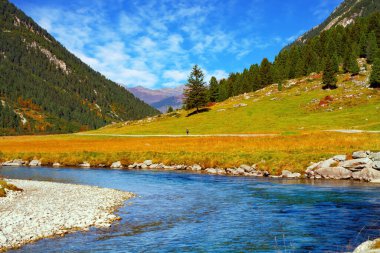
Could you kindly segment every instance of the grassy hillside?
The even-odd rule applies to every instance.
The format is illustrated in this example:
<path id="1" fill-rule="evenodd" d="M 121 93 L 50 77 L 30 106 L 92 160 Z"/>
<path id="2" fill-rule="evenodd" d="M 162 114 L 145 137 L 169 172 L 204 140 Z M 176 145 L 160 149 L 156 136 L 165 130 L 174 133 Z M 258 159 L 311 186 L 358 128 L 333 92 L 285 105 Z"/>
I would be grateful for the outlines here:
<path id="1" fill-rule="evenodd" d="M 380 130 L 380 90 L 368 89 L 366 82 L 369 72 L 362 72 L 362 74 L 352 78 L 349 74 L 339 75 L 338 90 L 322 90 L 321 75 L 316 74 L 303 78 L 288 81 L 280 92 L 276 84 L 267 87 L 261 90 L 231 98 L 223 102 L 210 106 L 209 111 L 187 117 L 190 112 L 182 110 L 175 113 L 163 115 L 143 120 L 115 124 L 87 133 L 100 134 L 184 134 L 186 129 L 189 128 L 191 134 L 221 134 L 244 133 L 291 133 L 295 132 L 336 129 L 347 129 Z"/>
<path id="2" fill-rule="evenodd" d="M 135 121 L 114 124 L 95 131 L 86 132 L 86 136 L 72 134 L 68 135 L 6 137 L 0 138 L 0 161 L 20 158 L 28 160 L 39 159 L 46 165 L 56 162 L 69 166 L 74 166 L 87 160 L 94 166 L 101 164 L 109 165 L 113 162 L 120 161 L 126 165 L 151 159 L 156 163 L 192 165 L 196 163 L 206 167 L 229 167 L 244 164 L 257 164 L 259 168 L 267 170 L 272 173 L 279 173 L 284 169 L 301 172 L 313 161 L 318 161 L 339 154 L 348 154 L 357 150 L 380 150 L 380 133 L 371 133 L 349 134 L 320 131 L 330 129 L 351 129 L 380 130 L 380 91 L 368 88 L 366 81 L 369 72 L 364 72 L 351 80 L 351 75 L 339 75 L 338 89 L 331 91 L 322 90 L 320 76 L 316 74 L 299 79 L 290 80 L 280 92 L 275 84 L 256 92 L 231 98 L 226 101 L 209 106 L 209 111 L 187 117 L 190 111 L 182 111 Z M 279 135 L 255 137 L 251 136 L 239 137 L 234 136 L 180 137 L 176 138 L 166 137 L 154 137 L 132 138 L 118 136 L 114 134 L 184 134 L 186 128 L 190 128 L 191 134 L 261 133 L 275 133 Z"/>

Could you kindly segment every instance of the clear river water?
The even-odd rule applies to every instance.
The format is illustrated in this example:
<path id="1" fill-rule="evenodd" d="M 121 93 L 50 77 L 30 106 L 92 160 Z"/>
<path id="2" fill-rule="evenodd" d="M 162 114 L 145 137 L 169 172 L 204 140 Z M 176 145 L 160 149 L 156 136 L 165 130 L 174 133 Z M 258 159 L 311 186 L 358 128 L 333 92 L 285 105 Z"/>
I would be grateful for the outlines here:
<path id="1" fill-rule="evenodd" d="M 380 188 L 373 185 L 344 181 L 316 182 L 306 181 L 215 176 L 174 172 L 128 171 L 101 169 L 37 168 L 0 168 L 0 174 L 9 178 L 28 179 L 92 185 L 112 188 L 134 192 L 139 196 L 128 201 L 118 212 L 123 219 L 108 229 L 92 229 L 88 232 L 73 233 L 61 238 L 45 239 L 10 252 L 341 252 L 348 251 L 369 238 L 380 237 Z"/>

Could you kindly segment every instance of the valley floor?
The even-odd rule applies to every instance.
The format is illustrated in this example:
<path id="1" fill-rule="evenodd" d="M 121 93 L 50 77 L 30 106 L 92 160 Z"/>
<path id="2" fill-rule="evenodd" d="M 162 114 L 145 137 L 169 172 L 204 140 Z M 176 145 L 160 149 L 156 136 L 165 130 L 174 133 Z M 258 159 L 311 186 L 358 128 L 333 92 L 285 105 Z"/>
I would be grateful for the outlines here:
<path id="1" fill-rule="evenodd" d="M 150 159 L 155 163 L 192 165 L 199 164 L 203 167 L 230 167 L 242 164 L 257 164 L 258 168 L 268 171 L 272 174 L 280 174 L 282 170 L 289 170 L 295 172 L 304 172 L 311 162 L 316 162 L 338 154 L 350 154 L 354 151 L 361 150 L 370 150 L 375 151 L 380 150 L 380 133 L 357 133 L 353 134 L 334 132 L 315 131 L 317 132 L 302 132 L 297 134 L 279 135 L 258 135 L 254 137 L 219 136 L 201 137 L 197 136 L 172 138 L 168 137 L 153 137 L 135 138 L 116 136 L 70 135 L 30 136 L 4 137 L 0 138 L 0 160 L 5 161 L 19 158 L 25 160 L 40 159 L 43 165 L 51 165 L 57 161 L 64 166 L 75 166 L 86 161 L 93 166 L 100 164 L 109 165 L 118 160 L 123 164 L 130 164 Z"/>

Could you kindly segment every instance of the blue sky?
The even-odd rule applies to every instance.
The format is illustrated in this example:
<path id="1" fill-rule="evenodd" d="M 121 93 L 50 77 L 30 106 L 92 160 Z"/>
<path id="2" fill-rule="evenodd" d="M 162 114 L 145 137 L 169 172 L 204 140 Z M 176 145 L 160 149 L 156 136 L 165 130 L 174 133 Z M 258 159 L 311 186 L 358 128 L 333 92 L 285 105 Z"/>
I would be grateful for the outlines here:
<path id="1" fill-rule="evenodd" d="M 240 71 L 254 63 L 260 63 L 263 57 L 267 57 L 271 60 L 287 44 L 291 42 L 304 32 L 322 22 L 343 0 L 207 0 L 139 0 L 56 0 L 52 1 L 34 0 L 10 0 L 50 33 L 68 49 L 86 63 L 112 80 L 128 87 L 139 85 L 150 88 L 174 87 L 185 83 L 192 66 L 197 63 L 205 71 L 207 80 L 214 74 L 217 78 L 227 77 L 230 72 Z"/>

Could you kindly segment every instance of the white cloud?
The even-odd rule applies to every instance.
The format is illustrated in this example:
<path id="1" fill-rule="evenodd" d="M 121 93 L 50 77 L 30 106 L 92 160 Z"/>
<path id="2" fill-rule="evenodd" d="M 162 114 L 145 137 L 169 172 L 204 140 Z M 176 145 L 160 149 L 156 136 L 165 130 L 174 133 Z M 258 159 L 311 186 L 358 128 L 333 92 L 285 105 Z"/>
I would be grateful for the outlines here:
<path id="1" fill-rule="evenodd" d="M 224 78 L 227 78 L 229 74 L 223 70 L 219 70 L 209 71 L 205 70 L 204 73 L 205 71 L 205 76 L 204 80 L 208 85 L 208 83 L 213 76 L 216 77 L 217 80 L 220 80 Z"/>
<path id="2" fill-rule="evenodd" d="M 166 79 L 170 79 L 176 82 L 186 81 L 184 80 L 186 80 L 188 76 L 188 72 L 175 70 L 168 70 L 163 73 L 163 77 Z"/>
<path id="3" fill-rule="evenodd" d="M 175 2 L 163 0 L 152 0 L 148 2 L 115 0 L 111 4 L 105 1 L 90 1 L 80 0 L 76 9 L 68 11 L 65 6 L 57 8 L 49 8 L 43 7 L 33 9 L 33 16 L 37 18 L 37 22 L 50 32 L 66 47 L 83 61 L 113 81 L 130 86 L 135 86 L 139 85 L 157 88 L 161 86 L 168 87 L 183 84 L 186 80 L 193 62 L 207 64 L 218 59 L 218 54 L 228 55 L 240 59 L 251 53 L 253 49 L 263 49 L 269 45 L 253 35 L 248 39 L 241 39 L 237 30 L 228 30 L 217 23 L 224 18 L 217 14 L 218 20 L 208 21 L 209 16 L 219 10 L 223 4 L 213 0 L 206 3 L 202 1 L 189 2 L 185 0 L 179 0 Z M 213 70 L 206 74 L 207 83 L 211 76 L 215 76 L 219 79 L 229 76 L 224 70 Z M 228 1 L 224 4 L 233 5 L 234 1 Z M 124 11 L 118 11 L 120 6 Z M 111 14 L 113 22 L 110 21 Z"/>

